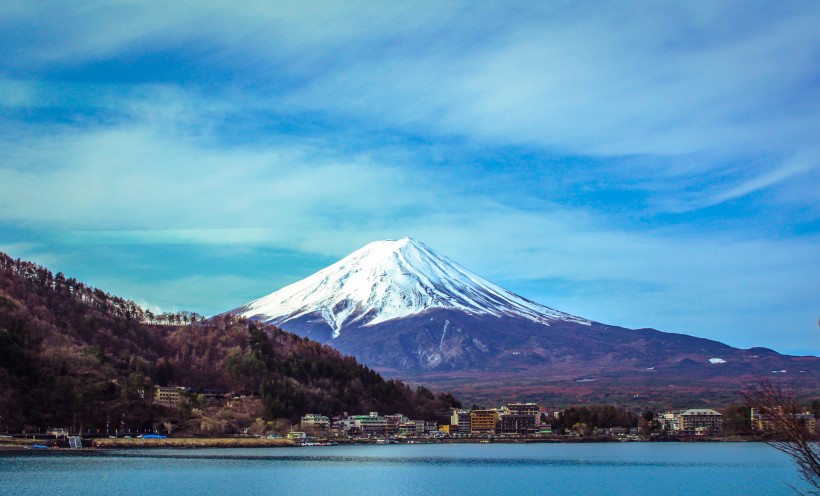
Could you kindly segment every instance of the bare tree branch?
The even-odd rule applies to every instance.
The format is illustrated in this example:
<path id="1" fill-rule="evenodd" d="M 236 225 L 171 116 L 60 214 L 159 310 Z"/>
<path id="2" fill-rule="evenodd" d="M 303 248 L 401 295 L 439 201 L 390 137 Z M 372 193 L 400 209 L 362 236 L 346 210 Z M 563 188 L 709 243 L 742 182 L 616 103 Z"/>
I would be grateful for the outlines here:
<path id="1" fill-rule="evenodd" d="M 816 434 L 810 425 L 814 423 L 813 417 L 804 414 L 793 388 L 775 384 L 766 379 L 761 379 L 755 384 L 748 386 L 743 396 L 756 417 L 752 419 L 753 426 L 763 431 L 766 443 L 791 457 L 796 464 L 801 477 L 816 490 L 813 494 L 820 494 L 820 451 Z"/>

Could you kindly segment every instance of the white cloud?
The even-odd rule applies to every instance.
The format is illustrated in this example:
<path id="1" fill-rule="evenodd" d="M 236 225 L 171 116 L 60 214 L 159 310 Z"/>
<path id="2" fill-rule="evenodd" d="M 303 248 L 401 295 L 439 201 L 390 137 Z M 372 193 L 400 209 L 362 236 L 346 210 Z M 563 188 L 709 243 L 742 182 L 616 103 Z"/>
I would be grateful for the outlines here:
<path id="1" fill-rule="evenodd" d="M 287 144 L 238 147 L 224 146 L 208 131 L 209 119 L 190 110 L 198 103 L 159 92 L 162 96 L 123 105 L 137 109 L 112 125 L 83 128 L 52 128 L 47 136 L 39 128 L 28 134 L 19 130 L 2 141 L 6 155 L 0 159 L 0 218 L 9 221 L 23 221 L 70 231 L 96 231 L 97 240 L 114 236 L 110 231 L 142 231 L 138 234 L 119 233 L 130 242 L 146 242 L 152 235 L 159 241 L 204 241 L 210 238 L 228 236 L 223 241 L 243 242 L 262 237 L 277 239 L 300 239 L 299 232 L 349 220 L 360 224 L 364 213 L 377 209 L 385 216 L 429 202 L 435 193 L 424 185 L 428 174 L 382 163 L 362 154 L 342 154 L 324 149 L 324 143 L 296 138 Z"/>
<path id="2" fill-rule="evenodd" d="M 114 2 L 88 9 L 85 3 L 63 3 L 41 10 L 30 9 L 16 21 L 33 23 L 41 36 L 60 36 L 60 44 L 36 46 L 21 54 L 29 64 L 39 59 L 50 64 L 102 59 L 113 55 L 180 49 L 204 58 L 203 64 L 230 70 L 244 105 L 283 112 L 314 111 L 376 126 L 404 127 L 500 144 L 533 144 L 568 154 L 620 155 L 649 154 L 668 156 L 696 153 L 719 156 L 765 154 L 774 158 L 750 175 L 765 177 L 782 167 L 778 163 L 812 145 L 819 131 L 816 52 L 820 36 L 814 27 L 820 16 L 820 8 L 810 3 L 775 9 L 725 1 L 710 6 L 669 3 L 662 6 L 631 5 L 603 2 L 587 5 L 532 5 L 481 7 L 459 2 L 381 6 L 327 2 L 314 4 L 250 2 L 228 6 L 220 2 L 123 4 Z M 727 195 L 741 191 L 748 176 L 732 174 L 725 161 L 699 160 L 699 172 L 722 171 Z M 646 174 L 663 179 L 681 160 L 660 161 Z M 298 79 L 298 85 L 281 84 L 281 77 Z M 249 95 L 246 86 L 262 89 Z"/>
<path id="3" fill-rule="evenodd" d="M 523 145 L 560 155 L 590 155 L 602 180 L 644 191 L 659 211 L 684 212 L 776 188 L 767 199 L 817 213 L 818 113 L 817 82 L 818 6 L 807 3 L 771 9 L 740 4 L 635 6 L 611 3 L 481 7 L 457 2 L 381 6 L 332 2 L 314 4 L 250 2 L 232 6 L 221 2 L 173 3 L 4 2 L 3 29 L 24 26 L 35 34 L 18 50 L 0 52 L 9 68 L 57 70 L 78 64 L 176 51 L 226 75 L 215 94 L 173 86 L 46 83 L 8 77 L 0 82 L 0 104 L 13 108 L 85 105 L 105 115 L 56 126 L 5 120 L 0 145 L 0 221 L 55 231 L 55 244 L 254 244 L 340 257 L 373 239 L 411 235 L 497 282 L 568 281 L 574 292 L 563 297 L 547 287 L 527 296 L 605 322 L 610 314 L 626 325 L 648 325 L 718 337 L 748 327 L 756 340 L 772 328 L 815 332 L 816 315 L 806 318 L 816 300 L 816 238 L 759 240 L 747 235 L 692 234 L 697 226 L 647 231 L 614 226 L 590 209 L 552 205 L 548 198 L 493 198 L 462 176 L 470 167 L 439 171 L 414 151 L 396 153 L 374 139 L 368 152 L 342 142 L 348 133 L 358 139 L 372 130 L 499 147 Z M 306 113 L 331 122 L 335 136 L 254 135 L 239 143 L 226 143 L 221 135 L 227 122 L 253 120 L 256 112 L 297 120 Z M 208 288 L 181 305 L 249 282 L 204 278 L 167 283 L 168 290 L 145 288 L 146 302 L 154 293 L 160 306 L 195 284 Z M 818 347 L 814 338 L 795 338 L 805 348 Z M 585 180 L 569 171 L 568 184 Z"/>

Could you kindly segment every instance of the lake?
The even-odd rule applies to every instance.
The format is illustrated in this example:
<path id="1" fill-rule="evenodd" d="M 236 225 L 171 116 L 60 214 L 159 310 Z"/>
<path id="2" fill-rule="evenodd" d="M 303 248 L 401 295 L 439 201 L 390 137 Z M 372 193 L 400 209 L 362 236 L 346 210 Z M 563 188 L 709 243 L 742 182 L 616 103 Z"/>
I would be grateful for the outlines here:
<path id="1" fill-rule="evenodd" d="M 598 443 L 594 444 L 459 444 L 437 445 L 380 445 L 286 448 L 220 449 L 169 449 L 81 452 L 0 452 L 0 494 L 16 496 L 70 494 L 110 496 L 146 494 L 153 496 L 195 494 L 200 496 L 234 494 L 253 495 L 430 495 L 434 494 L 507 496 L 520 494 L 683 495 L 795 495 L 787 484 L 806 490 L 789 458 L 761 443 Z"/>

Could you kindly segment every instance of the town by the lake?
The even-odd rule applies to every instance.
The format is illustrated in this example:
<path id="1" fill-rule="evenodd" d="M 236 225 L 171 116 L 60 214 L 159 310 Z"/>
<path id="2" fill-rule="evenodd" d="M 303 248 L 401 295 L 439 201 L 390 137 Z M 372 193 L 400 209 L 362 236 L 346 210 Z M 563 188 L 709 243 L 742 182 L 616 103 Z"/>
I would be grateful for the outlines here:
<path id="1" fill-rule="evenodd" d="M 176 436 L 182 442 L 173 442 L 173 426 L 166 422 L 158 422 L 155 428 L 140 429 L 122 425 L 78 429 L 64 426 L 28 432 L 0 434 L 0 447 L 12 448 L 57 449 L 188 446 L 323 446 L 341 443 L 376 443 L 516 442 L 699 441 L 757 441 L 768 438 L 775 426 L 772 417 L 754 408 L 733 407 L 730 417 L 712 408 L 690 408 L 657 412 L 645 411 L 639 415 L 611 406 L 584 406 L 556 409 L 533 402 L 512 402 L 493 408 L 451 409 L 448 421 L 441 422 L 411 418 L 401 413 L 359 412 L 328 416 L 306 412 L 295 425 L 286 424 L 273 431 L 266 431 L 262 419 L 230 436 L 190 437 L 178 432 Z M 230 410 L 259 399 L 212 389 L 197 393 L 183 386 L 159 386 L 154 389 L 153 403 L 164 408 L 189 408 L 206 404 Z M 811 433 L 817 433 L 816 414 L 808 410 L 792 414 Z M 266 444 L 266 440 L 283 440 L 277 444 Z M 221 439 L 223 443 L 215 443 L 213 438 Z"/>

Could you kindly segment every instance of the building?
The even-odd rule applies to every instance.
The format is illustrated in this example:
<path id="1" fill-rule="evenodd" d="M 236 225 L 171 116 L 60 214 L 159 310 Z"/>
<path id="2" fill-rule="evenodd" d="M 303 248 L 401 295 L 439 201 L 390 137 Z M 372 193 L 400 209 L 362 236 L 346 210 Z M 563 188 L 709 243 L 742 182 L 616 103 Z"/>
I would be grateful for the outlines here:
<path id="1" fill-rule="evenodd" d="M 359 427 L 362 434 L 374 436 L 383 436 L 387 434 L 388 426 L 387 420 L 383 416 L 379 416 L 377 412 L 371 412 L 366 416 L 357 416 L 356 418 L 358 427 Z"/>
<path id="2" fill-rule="evenodd" d="M 398 424 L 397 429 L 397 433 L 402 436 L 415 436 L 417 432 L 416 422 L 409 420 L 404 420 Z"/>
<path id="3" fill-rule="evenodd" d="M 537 429 L 536 426 L 536 416 L 533 415 L 505 413 L 500 415 L 498 420 L 497 431 L 500 434 L 534 435 Z"/>
<path id="4" fill-rule="evenodd" d="M 161 404 L 168 406 L 177 406 L 182 400 L 186 391 L 186 387 L 176 386 L 159 386 L 155 388 L 155 402 Z"/>
<path id="5" fill-rule="evenodd" d="M 510 403 L 506 405 L 508 412 L 515 415 L 531 415 L 536 418 L 540 417 L 540 406 L 536 403 Z"/>
<path id="6" fill-rule="evenodd" d="M 423 435 L 428 435 L 435 432 L 439 429 L 438 422 L 433 421 L 416 420 L 416 430 L 418 434 Z"/>
<path id="7" fill-rule="evenodd" d="M 345 417 L 337 420 L 333 422 L 333 428 L 337 430 L 340 434 L 349 435 L 360 432 L 357 426 L 356 421 L 354 417 Z"/>
<path id="8" fill-rule="evenodd" d="M 722 427 L 723 419 L 723 415 L 715 410 L 709 409 L 690 409 L 678 414 L 678 433 L 685 435 L 706 435 L 719 433 Z"/>
<path id="9" fill-rule="evenodd" d="M 391 422 L 390 424 L 384 416 L 379 416 L 378 412 L 370 412 L 369 415 L 358 415 L 350 417 L 340 422 L 343 427 L 345 432 L 355 431 L 362 435 L 371 436 L 384 436 L 393 431 L 395 427 Z"/>
<path id="10" fill-rule="evenodd" d="M 494 434 L 496 431 L 499 415 L 497 410 L 472 410 L 470 413 L 470 433 L 474 435 L 477 434 Z"/>
<path id="11" fill-rule="evenodd" d="M 535 403 L 511 403 L 506 405 L 505 412 L 500 414 L 497 427 L 498 434 L 511 434 L 527 436 L 531 436 L 535 434 L 539 425 L 540 409 L 539 405 Z"/>
<path id="12" fill-rule="evenodd" d="M 547 424 L 542 424 L 539 429 L 536 433 L 536 436 L 542 437 L 546 436 L 550 436 L 553 434 L 552 430 L 551 425 Z"/>
<path id="13" fill-rule="evenodd" d="M 668 412 L 658 415 L 657 420 L 661 423 L 665 430 L 672 432 L 680 430 L 679 419 L 680 414 L 681 414 L 687 410 L 677 410 Z"/>
<path id="14" fill-rule="evenodd" d="M 454 409 L 451 415 L 451 432 L 466 435 L 471 432 L 471 420 L 470 422 L 471 415 L 469 411 Z"/>
<path id="15" fill-rule="evenodd" d="M 776 413 L 778 415 L 769 415 L 761 413 L 758 409 L 752 408 L 751 411 L 751 418 L 752 428 L 757 430 L 764 431 L 772 430 L 776 428 L 777 418 L 783 416 L 782 409 Z M 808 431 L 816 433 L 816 418 L 814 414 L 807 412 L 794 414 L 796 419 L 805 425 Z"/>
<path id="16" fill-rule="evenodd" d="M 401 433 L 401 427 L 411 421 L 404 415 L 399 413 L 391 415 L 385 415 L 385 419 L 387 424 L 387 433 L 390 434 Z"/>
<path id="17" fill-rule="evenodd" d="M 326 429 L 330 427 L 330 419 L 326 416 L 318 414 L 306 414 L 301 418 L 300 423 L 302 429 L 317 428 Z"/>

